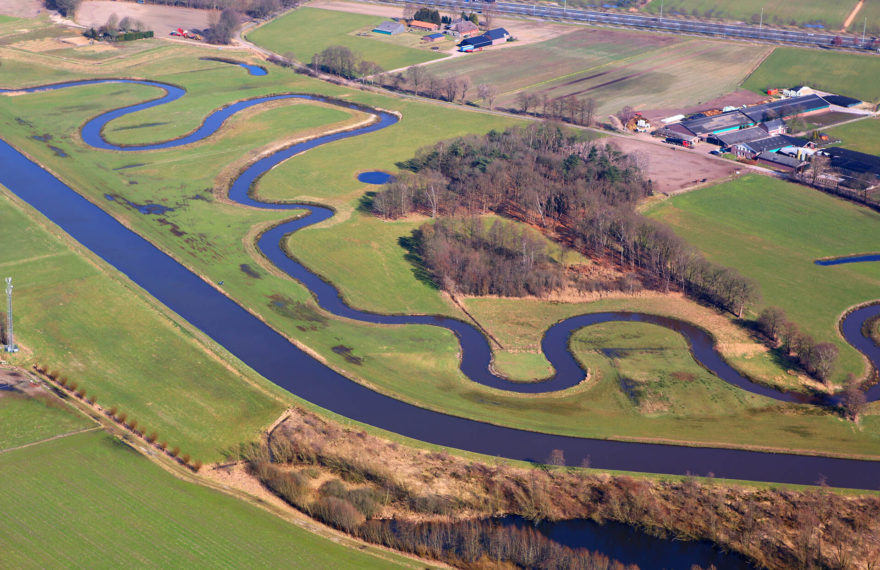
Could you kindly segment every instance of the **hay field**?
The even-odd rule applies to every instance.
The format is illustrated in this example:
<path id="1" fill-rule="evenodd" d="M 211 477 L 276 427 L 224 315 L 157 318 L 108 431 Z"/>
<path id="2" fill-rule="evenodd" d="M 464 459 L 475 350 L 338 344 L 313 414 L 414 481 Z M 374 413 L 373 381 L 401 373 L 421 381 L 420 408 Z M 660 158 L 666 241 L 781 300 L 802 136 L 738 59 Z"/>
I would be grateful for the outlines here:
<path id="1" fill-rule="evenodd" d="M 679 108 L 706 102 L 735 90 L 739 84 L 768 53 L 770 48 L 693 39 L 679 39 L 672 36 L 624 31 L 587 28 L 547 41 L 527 46 L 487 51 L 431 65 L 430 70 L 439 75 L 461 75 L 470 77 L 472 84 L 488 83 L 495 86 L 500 93 L 496 104 L 505 107 L 516 107 L 516 95 L 522 91 L 552 98 L 572 95 L 596 100 L 599 116 L 615 112 L 628 105 L 641 110 L 661 108 Z"/>
<path id="2" fill-rule="evenodd" d="M 828 30 L 839 30 L 848 15 L 857 4 L 857 0 L 839 0 L 832 2 L 821 0 L 777 0 L 773 2 L 762 0 L 741 0 L 734 2 L 723 0 L 663 0 L 663 16 L 681 15 L 740 21 L 757 24 L 760 20 L 761 9 L 764 9 L 763 21 L 765 25 L 783 26 L 794 25 L 800 26 L 812 23 L 820 23 Z M 659 14 L 661 3 L 656 1 L 647 3 L 643 10 L 653 14 Z"/>

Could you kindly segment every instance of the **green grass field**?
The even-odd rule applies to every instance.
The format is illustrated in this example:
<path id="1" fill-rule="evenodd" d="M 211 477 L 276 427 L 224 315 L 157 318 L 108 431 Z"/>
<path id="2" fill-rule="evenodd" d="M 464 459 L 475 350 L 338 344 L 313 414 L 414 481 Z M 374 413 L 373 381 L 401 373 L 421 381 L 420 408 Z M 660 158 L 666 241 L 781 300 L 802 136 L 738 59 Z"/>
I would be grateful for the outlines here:
<path id="1" fill-rule="evenodd" d="M 708 101 L 734 90 L 769 51 L 768 47 L 743 45 L 617 30 L 593 29 L 579 29 L 559 37 L 531 45 L 477 53 L 431 65 L 428 70 L 439 75 L 467 75 L 473 84 L 489 83 L 500 91 L 495 105 L 516 108 L 516 95 L 520 92 L 535 93 L 553 98 L 572 95 L 597 101 L 597 116 L 613 113 L 628 105 L 640 110 L 678 108 Z M 714 78 L 710 83 L 703 79 L 710 75 Z"/>
<path id="2" fill-rule="evenodd" d="M 880 100 L 880 59 L 875 55 L 867 55 L 787 47 L 779 47 L 742 83 L 745 88 L 758 92 L 765 92 L 768 87 L 788 87 L 805 84 L 818 89 L 871 101 Z"/>
<path id="3" fill-rule="evenodd" d="M 0 474 L 9 484 L 0 485 L 0 510 L 8 514 L 0 530 L 4 567 L 25 568 L 67 567 L 259 567 L 266 568 L 299 567 L 385 568 L 413 564 L 410 560 L 375 549 L 359 550 L 344 542 L 322 537 L 287 522 L 273 514 L 215 490 L 180 480 L 105 433 L 94 432 L 76 435 L 0 454 Z"/>
<path id="4" fill-rule="evenodd" d="M 880 120 L 876 119 L 868 119 L 829 129 L 826 131 L 834 137 L 838 138 L 842 141 L 842 145 L 849 149 L 876 155 L 880 155 Z"/>
<path id="5" fill-rule="evenodd" d="M 299 62 L 310 63 L 313 55 L 330 46 L 342 45 L 359 54 L 366 60 L 375 62 L 386 71 L 445 57 L 430 50 L 428 46 L 419 44 L 421 35 L 409 31 L 397 36 L 384 36 L 370 31 L 387 19 L 381 17 L 312 8 L 300 8 L 248 33 L 247 38 L 254 43 L 280 54 L 292 53 Z M 368 34 L 368 38 L 357 34 L 360 33 Z"/>
<path id="6" fill-rule="evenodd" d="M 757 24 L 761 22 L 761 13 L 763 7 L 763 23 L 767 25 L 782 26 L 822 23 L 828 31 L 841 29 L 847 16 L 857 4 L 857 0 L 842 0 L 835 2 L 828 2 L 821 0 L 777 0 L 773 2 L 767 2 L 763 0 L 742 0 L 738 2 L 731 2 L 723 0 L 663 0 L 663 16 L 680 15 L 739 21 Z M 652 14 L 660 14 L 661 2 L 650 2 L 642 9 Z"/>
<path id="7" fill-rule="evenodd" d="M 62 434 L 95 426 L 93 422 L 78 414 L 73 413 L 62 405 L 48 398 L 31 398 L 15 392 L 0 392 L 0 417 L 4 418 L 2 430 L 0 430 L 0 451 L 11 448 L 25 445 Z"/>
<path id="8" fill-rule="evenodd" d="M 842 352 L 835 379 L 841 383 L 847 373 L 865 374 L 865 366 L 859 354 L 837 335 L 837 322 L 847 307 L 876 298 L 880 281 L 880 264 L 859 264 L 824 267 L 813 264 L 817 258 L 875 251 L 880 240 L 880 214 L 804 187 L 754 175 L 732 182 L 682 195 L 662 203 L 653 210 L 651 216 L 670 225 L 677 233 L 706 254 L 708 258 L 721 264 L 735 267 L 760 283 L 764 298 L 762 306 L 775 305 L 785 309 L 790 319 L 819 340 L 837 343 Z"/>

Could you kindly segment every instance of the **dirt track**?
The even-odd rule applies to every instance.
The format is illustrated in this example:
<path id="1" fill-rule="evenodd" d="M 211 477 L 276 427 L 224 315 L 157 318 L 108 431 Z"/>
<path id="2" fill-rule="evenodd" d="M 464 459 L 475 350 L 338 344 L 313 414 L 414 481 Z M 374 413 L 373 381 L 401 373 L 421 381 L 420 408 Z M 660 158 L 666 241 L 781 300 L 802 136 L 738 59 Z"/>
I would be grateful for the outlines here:
<path id="1" fill-rule="evenodd" d="M 207 28 L 211 11 L 169 6 L 149 5 L 130 2 L 99 0 L 84 1 L 77 11 L 76 21 L 84 26 L 97 27 L 103 25 L 114 12 L 121 19 L 127 16 L 143 22 L 147 29 L 152 29 L 157 37 L 168 37 L 170 32 L 178 28 L 189 29 L 202 29 Z"/>
<path id="2" fill-rule="evenodd" d="M 734 176 L 738 170 L 742 170 L 744 166 L 722 160 L 718 160 L 703 154 L 671 145 L 658 144 L 628 137 L 614 137 L 606 140 L 626 153 L 638 155 L 646 176 L 653 181 L 655 192 L 672 193 L 691 187 L 697 186 Z"/>

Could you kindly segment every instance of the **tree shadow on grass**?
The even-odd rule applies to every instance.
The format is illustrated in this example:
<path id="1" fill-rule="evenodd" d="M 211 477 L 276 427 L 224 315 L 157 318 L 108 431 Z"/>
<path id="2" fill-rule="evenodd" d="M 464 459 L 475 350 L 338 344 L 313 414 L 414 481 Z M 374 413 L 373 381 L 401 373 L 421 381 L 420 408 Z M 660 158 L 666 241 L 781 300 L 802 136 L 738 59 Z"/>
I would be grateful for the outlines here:
<path id="1" fill-rule="evenodd" d="M 417 229 L 412 231 L 411 236 L 401 236 L 398 240 L 398 244 L 407 252 L 404 256 L 405 260 L 410 263 L 412 272 L 417 280 L 429 286 L 433 289 L 440 289 L 429 269 L 425 266 L 424 261 L 419 250 L 421 241 L 421 231 Z"/>
<path id="2" fill-rule="evenodd" d="M 358 213 L 371 214 L 372 216 L 373 212 L 374 200 L 377 193 L 376 191 L 369 191 L 362 195 L 359 199 L 357 209 Z"/>

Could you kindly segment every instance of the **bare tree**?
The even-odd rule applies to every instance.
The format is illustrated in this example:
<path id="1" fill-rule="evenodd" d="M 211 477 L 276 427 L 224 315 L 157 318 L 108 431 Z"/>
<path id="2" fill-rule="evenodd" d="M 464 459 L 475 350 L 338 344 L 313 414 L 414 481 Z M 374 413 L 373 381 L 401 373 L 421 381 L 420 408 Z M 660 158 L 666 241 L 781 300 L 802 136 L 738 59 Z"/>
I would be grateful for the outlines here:
<path id="1" fill-rule="evenodd" d="M 413 86 L 413 92 L 417 95 L 419 95 L 419 86 L 425 82 L 427 73 L 421 66 L 414 65 L 407 68 L 406 73 L 407 81 Z"/>
<path id="2" fill-rule="evenodd" d="M 497 96 L 497 89 L 495 86 L 483 83 L 478 86 L 478 97 L 484 101 L 485 101 L 489 109 L 492 110 L 494 107 L 495 100 Z"/>

